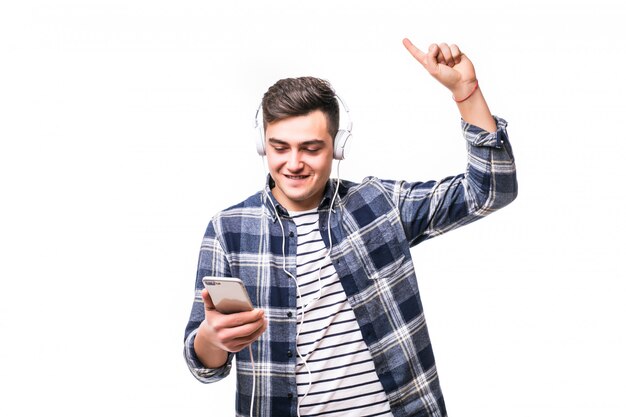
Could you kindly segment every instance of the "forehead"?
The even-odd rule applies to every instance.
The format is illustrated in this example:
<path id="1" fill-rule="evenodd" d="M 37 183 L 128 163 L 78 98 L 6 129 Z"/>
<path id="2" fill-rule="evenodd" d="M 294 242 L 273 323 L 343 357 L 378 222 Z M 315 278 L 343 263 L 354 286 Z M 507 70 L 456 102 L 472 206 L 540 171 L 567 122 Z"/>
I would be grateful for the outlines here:
<path id="1" fill-rule="evenodd" d="M 328 132 L 326 116 L 319 109 L 302 116 L 295 116 L 287 118 L 267 124 L 266 131 L 266 138 L 289 142 L 299 142 L 311 140 L 332 140 Z"/>

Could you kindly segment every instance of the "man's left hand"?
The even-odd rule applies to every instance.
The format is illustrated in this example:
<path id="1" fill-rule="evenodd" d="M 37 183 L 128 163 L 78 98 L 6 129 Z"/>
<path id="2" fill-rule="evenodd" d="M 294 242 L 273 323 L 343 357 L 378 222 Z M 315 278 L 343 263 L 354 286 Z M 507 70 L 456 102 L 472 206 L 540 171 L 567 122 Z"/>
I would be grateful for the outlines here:
<path id="1" fill-rule="evenodd" d="M 406 38 L 402 41 L 406 48 L 419 63 L 437 80 L 451 91 L 454 97 L 466 97 L 476 85 L 476 76 L 474 67 L 471 61 L 462 53 L 457 45 L 453 44 L 449 45 L 445 43 L 435 44 L 431 44 L 426 53 L 414 46 L 410 40 Z"/>

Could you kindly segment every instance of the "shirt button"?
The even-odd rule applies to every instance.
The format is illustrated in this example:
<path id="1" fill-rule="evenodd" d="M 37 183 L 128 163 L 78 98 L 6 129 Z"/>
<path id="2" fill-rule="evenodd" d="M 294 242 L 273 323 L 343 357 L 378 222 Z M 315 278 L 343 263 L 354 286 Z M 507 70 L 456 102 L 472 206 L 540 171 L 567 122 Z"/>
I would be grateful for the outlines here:
<path id="1" fill-rule="evenodd" d="M 292 312 L 288 312 L 287 315 L 288 318 L 291 318 L 293 316 Z"/>
<path id="2" fill-rule="evenodd" d="M 293 398 L 293 394 L 292 393 L 288 393 L 287 396 L 289 399 Z"/>
<path id="3" fill-rule="evenodd" d="M 287 355 L 290 359 L 293 355 L 291 350 L 289 350 L 287 351 Z"/>
<path id="4" fill-rule="evenodd" d="M 289 237 L 294 237 L 294 235 L 293 231 L 290 231 L 289 233 Z"/>

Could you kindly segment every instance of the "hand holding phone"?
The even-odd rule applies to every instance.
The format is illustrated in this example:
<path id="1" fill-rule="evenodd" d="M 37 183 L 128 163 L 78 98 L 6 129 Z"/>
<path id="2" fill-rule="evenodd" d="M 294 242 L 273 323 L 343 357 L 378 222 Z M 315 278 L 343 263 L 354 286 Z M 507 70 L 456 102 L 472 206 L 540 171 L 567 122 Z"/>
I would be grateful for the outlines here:
<path id="1" fill-rule="evenodd" d="M 267 328 L 268 324 L 262 309 L 253 309 L 244 287 L 238 280 L 227 279 L 228 283 L 223 287 L 214 281 L 224 282 L 224 278 L 204 277 L 203 282 L 205 289 L 201 293 L 205 311 L 205 318 L 198 327 L 194 342 L 194 349 L 197 356 L 204 366 L 208 368 L 218 368 L 226 364 L 228 352 L 236 353 L 247 347 L 261 336 Z M 228 294 L 239 294 L 234 296 Z"/>
<path id="2" fill-rule="evenodd" d="M 240 279 L 235 278 L 206 276 L 203 281 L 206 291 L 202 291 L 202 296 L 205 307 L 205 319 L 199 327 L 194 344 L 194 348 L 198 357 L 204 365 L 210 368 L 216 368 L 222 366 L 226 360 L 226 352 L 238 352 L 259 338 L 266 329 L 268 324 L 265 318 L 263 310 L 253 308 L 245 288 Z"/>

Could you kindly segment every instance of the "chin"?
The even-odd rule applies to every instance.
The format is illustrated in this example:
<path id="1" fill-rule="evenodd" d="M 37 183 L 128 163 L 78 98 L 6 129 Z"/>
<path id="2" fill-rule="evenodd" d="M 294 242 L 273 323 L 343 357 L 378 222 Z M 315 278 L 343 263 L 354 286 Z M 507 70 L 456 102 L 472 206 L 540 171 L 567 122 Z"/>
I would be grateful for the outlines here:
<path id="1" fill-rule="evenodd" d="M 309 196 L 295 195 L 287 195 L 288 199 L 292 202 L 296 204 L 303 204 L 307 202 L 310 198 Z"/>

